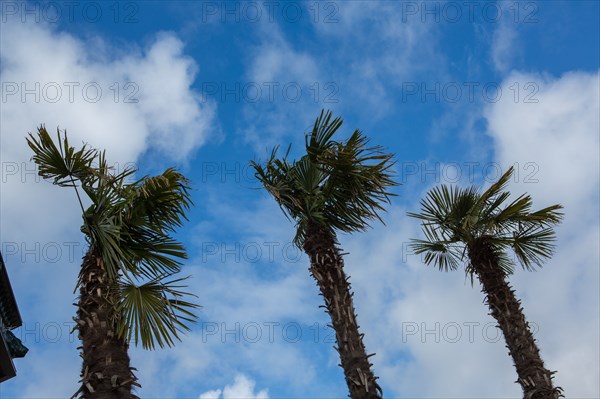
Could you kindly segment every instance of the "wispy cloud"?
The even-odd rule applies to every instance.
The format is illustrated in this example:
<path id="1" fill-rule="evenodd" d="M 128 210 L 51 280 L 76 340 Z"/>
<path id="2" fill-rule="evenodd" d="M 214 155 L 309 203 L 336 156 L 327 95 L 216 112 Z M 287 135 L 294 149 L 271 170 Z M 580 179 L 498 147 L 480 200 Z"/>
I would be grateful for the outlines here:
<path id="1" fill-rule="evenodd" d="M 501 73 L 506 73 L 510 68 L 512 59 L 514 56 L 514 43 L 517 37 L 517 33 L 513 27 L 506 23 L 500 23 L 494 32 L 492 44 L 492 61 L 496 70 Z"/>
<path id="2" fill-rule="evenodd" d="M 261 94 L 257 101 L 246 101 L 243 107 L 244 123 L 242 127 L 245 137 L 263 155 L 265 148 L 280 144 L 282 138 L 292 136 L 296 139 L 303 139 L 303 131 L 298 131 L 298 126 L 303 126 L 314 117 L 326 92 L 327 81 L 319 69 L 318 63 L 313 54 L 308 51 L 297 48 L 287 40 L 281 28 L 275 24 L 261 24 L 257 34 L 258 43 L 250 48 L 248 57 L 251 61 L 245 74 L 246 80 L 260 89 Z"/>

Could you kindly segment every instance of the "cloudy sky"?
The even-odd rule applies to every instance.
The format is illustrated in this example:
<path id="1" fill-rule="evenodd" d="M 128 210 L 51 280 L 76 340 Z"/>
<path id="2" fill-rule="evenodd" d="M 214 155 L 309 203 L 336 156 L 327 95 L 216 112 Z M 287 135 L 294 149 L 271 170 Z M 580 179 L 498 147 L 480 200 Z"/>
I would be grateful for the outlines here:
<path id="1" fill-rule="evenodd" d="M 405 214 L 417 210 L 423 193 L 438 183 L 487 186 L 513 164 L 516 172 L 510 187 L 514 194 L 531 193 L 537 208 L 561 202 L 565 207 L 566 219 L 558 229 L 557 253 L 541 270 L 531 273 L 518 269 L 510 280 L 522 302 L 548 369 L 557 370 L 556 381 L 570 398 L 600 398 L 599 335 L 599 118 L 599 3 L 595 1 L 458 2 L 424 1 L 222 2 L 218 1 L 30 2 L 1 1 L 0 29 L 1 131 L 0 236 L 1 249 L 25 324 L 14 332 L 31 349 L 25 358 L 15 360 L 19 376 L 0 385 L 1 398 L 66 398 L 76 392 L 80 366 L 77 337 L 71 335 L 75 279 L 86 244 L 79 230 L 82 221 L 75 194 L 38 179 L 24 137 L 42 123 L 51 131 L 66 129 L 73 143 L 86 143 L 105 150 L 117 170 L 132 162 L 144 174 L 155 174 L 174 165 L 193 180 L 195 208 L 178 236 L 191 254 L 183 273 L 191 275 L 190 286 L 203 307 L 194 329 L 173 349 L 150 352 L 132 348 L 131 355 L 142 385 L 137 395 L 146 398 L 345 398 L 347 390 L 317 288 L 309 276 L 307 258 L 291 245 L 295 229 L 253 178 L 247 161 L 264 159 L 271 146 L 292 144 L 292 155 L 300 155 L 305 133 L 323 107 L 345 118 L 339 139 L 358 129 L 396 155 L 397 194 L 380 224 L 362 234 L 340 235 L 362 331 L 387 398 L 519 398 L 521 391 L 505 344 L 486 308 L 478 284 L 472 287 L 463 272 L 443 273 L 427 267 L 406 246 L 411 237 L 420 237 L 419 225 Z"/>

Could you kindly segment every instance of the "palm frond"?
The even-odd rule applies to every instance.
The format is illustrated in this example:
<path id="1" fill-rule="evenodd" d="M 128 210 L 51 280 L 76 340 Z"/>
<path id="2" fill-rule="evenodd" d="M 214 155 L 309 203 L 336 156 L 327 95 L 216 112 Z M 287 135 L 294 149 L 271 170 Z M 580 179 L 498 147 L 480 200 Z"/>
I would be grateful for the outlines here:
<path id="1" fill-rule="evenodd" d="M 425 225 L 433 224 L 439 227 L 441 236 L 448 238 L 451 237 L 468 241 L 470 236 L 477 227 L 480 220 L 476 207 L 478 199 L 478 190 L 474 187 L 463 189 L 451 186 L 443 185 L 432 188 L 421 202 L 421 213 L 407 213 L 408 216 L 423 220 Z"/>
<path id="2" fill-rule="evenodd" d="M 540 228 L 536 226 L 531 227 L 515 232 L 510 242 L 511 246 L 521 265 L 528 270 L 533 270 L 533 266 L 541 267 L 545 259 L 550 258 L 554 252 L 556 237 L 553 229 L 548 227 Z"/>
<path id="3" fill-rule="evenodd" d="M 338 144 L 334 151 L 325 152 L 318 160 L 318 167 L 328 172 L 328 176 L 322 185 L 323 194 L 327 201 L 325 212 L 327 220 L 333 220 L 335 229 L 348 232 L 363 230 L 369 226 L 369 220 L 376 219 L 383 222 L 378 212 L 386 210 L 383 205 L 390 202 L 390 198 L 395 195 L 388 190 L 397 184 L 393 179 L 392 167 L 394 167 L 393 154 L 387 154 L 381 146 L 368 147 L 368 140 L 359 130 L 355 130 L 351 137 L 346 142 Z"/>
<path id="4" fill-rule="evenodd" d="M 453 238 L 446 238 L 445 232 L 436 225 L 423 223 L 423 231 L 425 235 L 425 240 L 412 239 L 410 246 L 413 250 L 415 254 L 425 254 L 423 261 L 427 265 L 434 264 L 439 270 L 448 271 L 458 269 L 459 263 L 463 259 L 464 246 L 459 239 Z"/>
<path id="5" fill-rule="evenodd" d="M 439 270 L 444 271 L 457 270 L 460 265 L 461 255 L 460 257 L 461 252 L 456 243 L 441 241 L 433 241 L 413 239 L 410 245 L 415 254 L 424 254 L 423 262 L 427 265 L 435 265 Z"/>
<path id="6" fill-rule="evenodd" d="M 543 226 L 549 226 L 558 224 L 562 221 L 564 217 L 564 213 L 562 212 L 563 206 L 559 204 L 553 205 L 528 214 L 526 216 L 521 222 L 526 223 L 537 223 Z"/>
<path id="7" fill-rule="evenodd" d="M 122 226 L 120 215 L 112 205 L 108 203 L 107 197 L 96 196 L 92 198 L 98 201 L 90 206 L 85 212 L 83 216 L 84 220 L 81 230 L 85 235 L 90 246 L 97 248 L 104 262 L 105 270 L 109 279 L 116 279 L 119 273 L 125 254 L 121 245 L 123 235 Z"/>
<path id="8" fill-rule="evenodd" d="M 118 292 L 116 296 L 118 300 L 116 307 L 117 313 L 121 315 L 117 329 L 119 336 L 136 345 L 141 342 L 143 349 L 155 349 L 157 346 L 161 348 L 174 346 L 174 340 L 180 340 L 180 333 L 191 330 L 189 326 L 198 318 L 193 310 L 201 307 L 184 298 L 196 296 L 179 289 L 185 286 L 178 284 L 188 278 L 181 278 L 165 281 L 170 276 L 161 276 L 143 284 L 138 285 L 130 281 L 120 282 L 118 286 Z"/>
<path id="9" fill-rule="evenodd" d="M 131 273 L 135 276 L 142 276 L 147 278 L 151 278 L 168 273 L 172 274 L 180 271 L 182 264 L 181 259 L 187 259 L 187 254 L 183 245 L 168 235 L 158 233 L 149 229 L 144 229 L 131 227 L 126 230 L 127 234 L 121 239 L 120 245 L 123 249 L 122 263 L 122 271 L 125 273 Z"/>
<path id="10" fill-rule="evenodd" d="M 311 134 L 305 136 L 307 154 L 313 163 L 318 156 L 329 149 L 336 144 L 331 139 L 335 132 L 340 128 L 343 122 L 340 116 L 331 121 L 332 115 L 331 111 L 322 110 L 320 115 L 316 120 Z"/>
<path id="11" fill-rule="evenodd" d="M 66 131 L 63 138 L 60 132 L 57 128 L 57 135 L 58 147 L 54 142 L 43 125 L 38 128 L 38 137 L 34 137 L 30 132 L 27 142 L 33 152 L 32 161 L 38 165 L 38 174 L 45 179 L 53 179 L 53 184 L 61 186 L 74 186 L 74 178 L 81 180 L 85 179 L 89 174 L 91 169 L 91 165 L 97 154 L 97 150 L 89 149 L 85 144 L 79 151 L 75 151 L 74 147 L 70 146 Z"/>
<path id="12" fill-rule="evenodd" d="M 124 216 L 125 220 L 131 223 L 146 225 L 151 225 L 153 229 L 162 232 L 174 231 L 175 227 L 181 227 L 183 220 L 187 220 L 186 212 L 193 204 L 191 200 L 189 181 L 181 174 L 174 169 L 170 168 L 160 175 L 152 177 L 145 177 L 127 186 L 129 190 L 127 194 L 129 201 Z"/>
<path id="13" fill-rule="evenodd" d="M 479 202 L 476 206 L 481 209 L 483 203 L 491 201 L 496 197 L 501 194 L 501 192 L 505 190 L 514 171 L 514 168 L 511 166 L 503 175 L 484 192 L 480 195 Z"/>
<path id="14" fill-rule="evenodd" d="M 528 216 L 532 204 L 531 197 L 527 195 L 521 195 L 502 209 L 498 207 L 510 196 L 510 192 L 503 192 L 490 204 L 485 207 L 486 230 L 491 234 L 495 232 L 501 232 L 507 229 L 512 229 L 515 223 L 522 221 Z"/>

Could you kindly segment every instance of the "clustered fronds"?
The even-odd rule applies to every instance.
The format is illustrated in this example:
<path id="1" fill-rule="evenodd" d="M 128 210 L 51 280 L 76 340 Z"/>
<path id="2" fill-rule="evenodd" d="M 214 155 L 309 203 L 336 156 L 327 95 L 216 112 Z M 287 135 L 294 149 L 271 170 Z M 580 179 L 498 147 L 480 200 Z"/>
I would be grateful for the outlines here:
<path id="1" fill-rule="evenodd" d="M 57 131 L 58 147 L 45 128 L 40 126 L 37 137 L 30 133 L 27 142 L 34 153 L 32 160 L 39 166 L 39 175 L 59 186 L 74 187 L 82 209 L 84 222 L 81 228 L 91 248 L 95 249 L 102 258 L 107 277 L 120 299 L 115 305 L 115 315 L 120 335 L 129 342 L 133 337 L 135 345 L 140 338 L 143 348 L 171 346 L 181 330 L 190 330 L 186 323 L 196 320 L 192 310 L 198 306 L 181 298 L 192 294 L 177 290 L 180 286 L 174 284 L 185 279 L 164 280 L 181 271 L 181 260 L 187 257 L 184 246 L 170 235 L 187 219 L 186 214 L 192 204 L 189 182 L 185 177 L 174 169 L 170 168 L 160 175 L 152 177 L 145 176 L 135 181 L 130 181 L 137 170 L 129 167 L 116 175 L 109 166 L 104 153 L 84 145 L 78 152 L 69 144 L 66 132 L 62 135 Z M 85 210 L 78 187 L 87 195 L 92 204 Z M 78 286 L 84 276 L 80 275 Z"/>
<path id="2" fill-rule="evenodd" d="M 426 240 L 413 240 L 412 247 L 416 254 L 425 254 L 424 260 L 426 264 L 433 264 L 442 270 L 454 270 L 458 268 L 468 249 L 476 240 L 484 238 L 489 241 L 498 258 L 499 265 L 505 274 L 511 274 L 514 270 L 514 262 L 507 254 L 507 250 L 512 250 L 523 268 L 531 270 L 536 266 L 541 267 L 544 260 L 552 255 L 554 248 L 555 234 L 552 226 L 562 221 L 561 205 L 554 205 L 532 212 L 532 198 L 528 195 L 521 195 L 507 205 L 504 205 L 510 195 L 505 189 L 513 172 L 512 166 L 502 177 L 482 194 L 476 187 L 458 188 L 444 185 L 433 188 L 421 202 L 421 213 L 409 213 L 409 216 L 421 219 Z M 472 265 L 468 264 L 466 270 L 469 274 L 473 272 Z"/>
<path id="3" fill-rule="evenodd" d="M 343 142 L 336 141 L 331 138 L 342 124 L 342 119 L 338 117 L 332 120 L 332 113 L 322 111 L 320 116 L 316 119 L 312 132 L 306 135 L 306 154 L 296 161 L 288 161 L 290 147 L 283 158 L 277 158 L 277 146 L 273 150 L 269 158 L 264 165 L 251 160 L 251 164 L 256 170 L 255 176 L 275 199 L 285 213 L 297 222 L 297 232 L 294 243 L 302 248 L 309 220 L 314 222 L 333 232 L 337 231 L 350 232 L 365 230 L 369 225 L 369 220 L 376 218 L 381 221 L 379 212 L 384 210 L 383 203 L 389 203 L 392 194 L 389 189 L 397 184 L 392 180 L 393 154 L 386 154 L 381 146 L 367 147 L 369 140 L 359 130 L 355 130 L 349 139 Z"/>

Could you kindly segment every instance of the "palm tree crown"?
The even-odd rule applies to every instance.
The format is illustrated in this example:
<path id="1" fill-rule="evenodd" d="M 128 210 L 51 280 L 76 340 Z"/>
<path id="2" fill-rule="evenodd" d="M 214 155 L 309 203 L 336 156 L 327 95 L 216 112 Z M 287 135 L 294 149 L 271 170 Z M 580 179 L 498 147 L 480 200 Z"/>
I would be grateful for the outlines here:
<path id="1" fill-rule="evenodd" d="M 105 153 L 84 146 L 77 151 L 69 144 L 66 131 L 63 138 L 58 130 L 58 145 L 56 145 L 43 125 L 36 138 L 30 133 L 27 142 L 34 153 L 32 160 L 38 165 L 40 177 L 52 180 L 55 185 L 75 188 L 84 219 L 81 229 L 85 235 L 91 250 L 96 251 L 102 260 L 111 292 L 107 297 L 113 299 L 114 319 L 120 337 L 148 349 L 173 345 L 182 330 L 189 330 L 188 324 L 197 318 L 191 310 L 198 306 L 182 298 L 191 295 L 180 290 L 183 279 L 172 276 L 181 270 L 181 260 L 186 258 L 185 248 L 170 235 L 181 225 L 191 204 L 189 181 L 171 167 L 160 175 L 152 177 L 145 176 L 133 181 L 132 177 L 137 170 L 130 167 L 117 174 L 113 173 L 106 159 Z M 85 210 L 78 187 L 86 194 L 91 205 Z M 87 276 L 80 273 L 78 287 Z"/>
<path id="2" fill-rule="evenodd" d="M 306 154 L 297 161 L 289 163 L 288 158 L 291 145 L 283 159 L 276 158 L 278 147 L 274 148 L 269 159 L 264 166 L 252 161 L 251 165 L 255 168 L 257 178 L 274 197 L 284 212 L 298 222 L 295 242 L 300 248 L 305 240 L 309 220 L 333 232 L 337 231 L 350 232 L 365 230 L 369 225 L 368 220 L 375 218 L 381 220 L 378 213 L 394 194 L 389 192 L 389 187 L 397 185 L 392 179 L 390 169 L 394 165 L 392 154 L 386 154 L 381 146 L 367 147 L 368 140 L 360 130 L 355 130 L 349 139 L 344 142 L 334 141 L 332 137 L 342 124 L 341 116 L 332 120 L 332 113 L 323 111 L 316 120 L 312 132 L 305 137 Z"/>
<path id="3" fill-rule="evenodd" d="M 512 166 L 503 176 L 487 190 L 482 193 L 475 187 L 461 189 L 444 185 L 433 188 L 421 202 L 422 213 L 409 213 L 409 216 L 421 219 L 426 240 L 414 239 L 412 245 L 416 254 L 425 254 L 424 260 L 426 264 L 435 264 L 442 270 L 456 270 L 468 249 L 481 239 L 485 239 L 497 256 L 499 266 L 506 275 L 513 273 L 515 262 L 507 254 L 507 250 L 512 250 L 523 268 L 531 270 L 536 266 L 541 266 L 545 258 L 549 258 L 553 254 L 555 235 L 552 226 L 562 221 L 561 205 L 554 205 L 532 212 L 532 198 L 528 195 L 523 194 L 505 206 L 505 202 L 511 194 L 505 189 L 513 172 Z M 472 275 L 474 266 L 469 263 L 465 270 Z"/>

